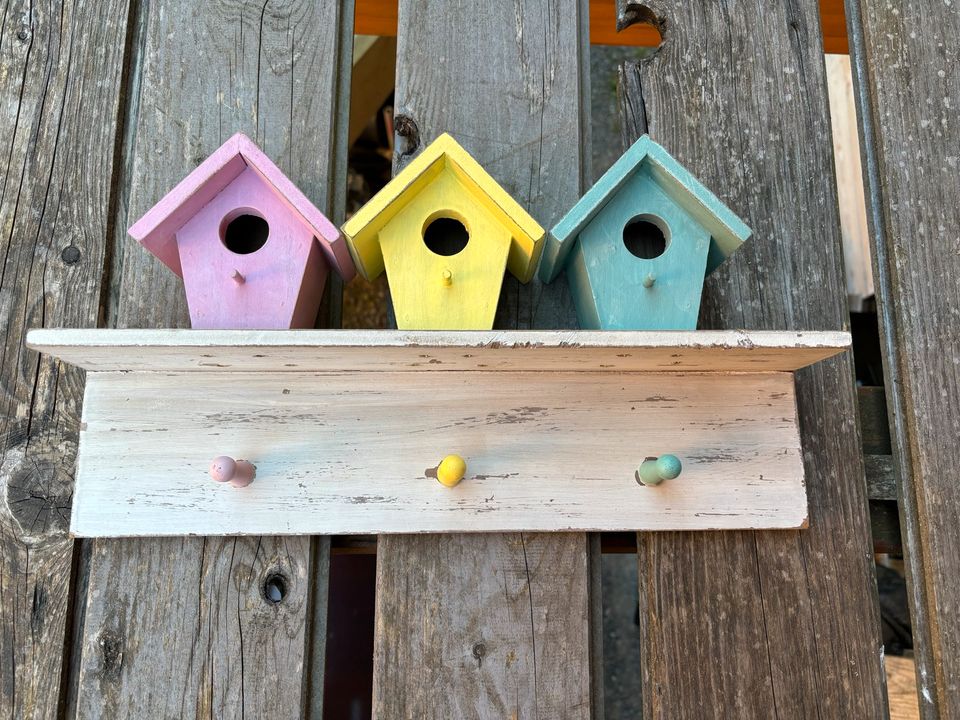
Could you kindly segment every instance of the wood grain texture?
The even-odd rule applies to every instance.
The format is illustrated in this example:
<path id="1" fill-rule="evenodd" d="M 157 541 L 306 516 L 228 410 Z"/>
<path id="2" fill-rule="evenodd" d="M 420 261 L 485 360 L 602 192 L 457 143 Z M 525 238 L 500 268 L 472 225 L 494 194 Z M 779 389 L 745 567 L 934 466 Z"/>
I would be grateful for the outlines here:
<path id="1" fill-rule="evenodd" d="M 25 328 L 48 325 L 91 326 L 97 322 L 106 249 L 103 240 L 110 230 L 111 179 L 118 128 L 117 123 L 129 4 L 112 0 L 101 3 L 10 3 L 4 8 L 0 47 L 0 135 L 4 149 L 0 173 L 0 379 L 0 697 L 0 716 L 17 719 L 56 717 L 60 706 L 69 622 L 74 543 L 66 536 L 84 373 L 24 348 Z"/>
<path id="2" fill-rule="evenodd" d="M 672 529 L 794 528 L 806 522 L 806 499 L 791 373 L 683 374 L 602 373 L 346 372 L 320 375 L 305 373 L 95 373 L 88 375 L 71 531 L 86 536 L 317 534 Z M 258 467 L 255 482 L 241 490 L 209 480 L 209 462 L 222 454 L 246 459 Z M 683 459 L 681 476 L 652 489 L 639 485 L 634 474 L 644 458 L 670 453 Z M 467 477 L 454 489 L 436 482 L 437 463 L 450 452 L 467 459 Z"/>
<path id="3" fill-rule="evenodd" d="M 585 666 L 587 619 L 585 578 L 588 572 L 585 536 L 515 533 L 506 535 L 381 536 L 378 542 L 378 566 L 386 561 L 405 572 L 392 593 L 384 584 L 384 571 L 379 570 L 373 716 L 381 718 L 554 718 L 589 717 L 590 674 L 573 669 Z M 584 547 L 572 542 L 575 537 L 584 540 Z M 393 595 L 406 592 L 403 601 Z M 379 596 L 388 592 L 388 602 Z"/>
<path id="4" fill-rule="evenodd" d="M 647 24 L 638 24 L 620 27 L 616 0 L 591 0 L 589 4 L 590 43 L 604 45 L 655 47 L 661 42 L 661 35 L 654 26 Z M 357 34 L 385 35 L 392 36 L 397 35 L 397 0 L 358 0 L 355 22 Z M 824 50 L 829 53 L 847 53 L 847 36 L 843 0 L 820 0 L 819 4 L 824 36 Z"/>
<path id="5" fill-rule="evenodd" d="M 122 192 L 117 213 L 107 323 L 121 327 L 184 326 L 188 318 L 179 279 L 128 237 L 123 230 L 236 131 L 242 131 L 258 143 L 311 201 L 336 221 L 341 220 L 346 124 L 343 94 L 349 86 L 351 4 L 294 2 L 280 6 L 251 2 L 193 3 L 163 1 L 139 4 L 132 58 L 129 117 L 119 182 Z M 323 629 L 314 606 L 325 601 L 326 569 L 326 541 L 265 538 L 238 541 L 193 538 L 165 541 L 102 541 L 93 544 L 76 704 L 79 717 L 296 717 L 319 710 L 321 684 L 308 681 L 323 655 Z M 265 575 L 278 567 L 285 578 L 286 597 L 271 606 L 258 589 Z"/>
<path id="6" fill-rule="evenodd" d="M 886 656 L 885 665 L 890 705 L 890 720 L 919 720 L 920 712 L 917 688 L 916 666 L 914 658 L 891 656 Z"/>
<path id="7" fill-rule="evenodd" d="M 850 334 L 842 332 L 714 331 L 679 332 L 665 331 L 584 332 L 576 331 L 455 331 L 433 332 L 377 330 L 282 331 L 232 331 L 76 329 L 31 330 L 27 338 L 28 346 L 93 371 L 146 372 L 195 371 L 216 373 L 265 371 L 278 372 L 485 371 L 692 372 L 789 372 L 833 356 L 850 348 Z"/>
<path id="8" fill-rule="evenodd" d="M 830 113 L 844 254 L 844 263 L 848 300 L 851 311 L 862 312 L 874 294 L 870 246 L 871 238 L 868 230 L 863 177 L 858 136 L 859 130 L 851 71 L 851 58 L 847 55 L 827 55 L 825 59 L 830 103 Z"/>
<path id="9" fill-rule="evenodd" d="M 638 535 L 644 712 L 646 718 L 771 717 L 883 717 L 886 713 L 878 611 L 850 356 L 799 372 L 797 390 L 810 504 L 810 530 L 800 532 Z M 847 323 L 840 229 L 833 176 L 825 72 L 815 3 L 778 2 L 765 4 L 761 22 L 747 4 L 653 0 L 646 5 L 663 23 L 665 44 L 651 60 L 622 69 L 621 94 L 626 144 L 647 130 L 753 227 L 755 236 L 707 281 L 700 323 L 707 327 L 798 328 L 843 328 Z"/>
<path id="10" fill-rule="evenodd" d="M 956 530 L 960 519 L 960 493 L 956 481 L 960 455 L 956 439 L 960 433 L 960 249 L 958 193 L 960 189 L 960 135 L 956 106 L 960 99 L 960 72 L 956 39 L 960 31 L 960 7 L 951 2 L 903 2 L 892 5 L 849 1 L 852 50 L 862 134 L 875 277 L 893 450 L 900 478 L 900 498 L 922 718 L 960 717 L 960 544 Z"/>
<path id="11" fill-rule="evenodd" d="M 600 635 L 591 635 L 591 544 L 584 534 L 522 535 L 382 537 L 378 549 L 377 617 L 374 668 L 374 716 L 383 720 L 401 717 L 463 718 L 484 714 L 538 718 L 587 718 L 600 698 L 599 685 L 591 679 L 591 654 L 599 648 Z M 548 226 L 576 201 L 590 172 L 585 158 L 591 144 L 583 110 L 589 97 L 586 77 L 586 2 L 537 0 L 515 4 L 456 4 L 433 0 L 404 0 L 400 5 L 396 100 L 398 137 L 396 167 L 401 168 L 423 146 L 443 132 L 451 132 L 477 161 L 543 226 Z M 494 327 L 575 327 L 575 314 L 565 283 L 520 285 L 511 277 L 506 278 Z M 471 675 L 446 671 L 448 658 L 473 660 Z M 484 662 L 485 638 L 493 638 L 498 661 Z M 470 28 L 470 32 L 451 32 L 450 28 Z M 445 560 L 454 551 L 456 563 Z"/>

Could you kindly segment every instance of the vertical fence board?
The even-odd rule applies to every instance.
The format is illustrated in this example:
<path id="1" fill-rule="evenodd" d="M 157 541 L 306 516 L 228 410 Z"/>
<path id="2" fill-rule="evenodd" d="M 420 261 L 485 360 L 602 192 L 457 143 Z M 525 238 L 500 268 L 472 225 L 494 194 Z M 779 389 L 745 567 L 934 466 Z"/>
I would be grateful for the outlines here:
<path id="1" fill-rule="evenodd" d="M 810 505 L 810 529 L 798 532 L 753 532 L 710 534 L 642 534 L 638 537 L 644 715 L 648 718 L 882 717 L 886 714 L 879 621 L 850 355 L 799 373 L 797 387 Z M 636 17 L 661 23 L 665 42 L 654 57 L 622 69 L 621 96 L 627 142 L 648 129 L 753 226 L 755 236 L 707 283 L 701 325 L 708 327 L 836 329 L 848 324 L 825 73 L 815 2 L 738 3 L 653 0 L 645 4 L 620 3 Z"/>
<path id="2" fill-rule="evenodd" d="M 590 542 L 584 534 L 512 534 L 508 535 L 386 536 L 379 538 L 373 716 L 384 720 L 401 717 L 446 718 L 491 717 L 584 718 L 591 717 Z M 513 196 L 547 227 L 578 199 L 587 170 L 589 139 L 583 113 L 587 101 L 585 5 L 569 0 L 555 4 L 540 0 L 512 5 L 484 3 L 451 4 L 437 0 L 402 0 L 400 4 L 396 101 L 398 140 L 397 170 L 438 134 L 448 130 Z M 571 327 L 576 319 L 564 284 L 521 286 L 509 279 L 502 292 L 497 327 Z"/>
<path id="3" fill-rule="evenodd" d="M 349 84 L 349 52 L 352 41 L 352 3 L 290 2 L 281 7 L 250 2 L 194 3 L 167 0 L 142 4 L 134 46 L 120 201 L 117 216 L 107 324 L 122 327 L 181 327 L 188 323 L 180 280 L 126 236 L 125 228 L 238 129 L 253 138 L 317 205 L 337 218 L 342 214 L 345 164 L 344 111 Z M 321 684 L 312 680 L 309 653 L 322 665 L 323 638 L 310 638 L 326 600 L 328 541 L 303 538 L 212 538 L 94 541 L 91 557 L 77 704 L 79 717 L 300 717 L 307 709 L 318 714 Z M 268 602 L 261 588 L 274 572 L 285 577 L 285 598 L 278 604 Z"/>
<path id="4" fill-rule="evenodd" d="M 948 1 L 884 3 L 850 0 L 847 5 L 872 233 L 875 277 L 893 448 L 902 481 L 899 494 L 909 585 L 921 713 L 924 718 L 960 717 L 960 539 L 960 487 L 957 482 L 960 453 L 960 209 L 960 127 L 957 108 L 960 103 L 960 5 Z"/>
<path id="5" fill-rule="evenodd" d="M 109 209 L 129 7 L 125 0 L 98 3 L 11 3 L 5 7 L 0 35 L 0 121 L 4 163 L 0 196 L 0 325 L 3 337 L 0 364 L 0 595 L 0 715 L 13 718 L 51 718 L 57 715 L 61 697 L 74 542 L 67 537 L 73 469 L 84 373 L 27 351 L 22 343 L 28 327 L 93 326 L 97 323 L 110 220 Z"/>

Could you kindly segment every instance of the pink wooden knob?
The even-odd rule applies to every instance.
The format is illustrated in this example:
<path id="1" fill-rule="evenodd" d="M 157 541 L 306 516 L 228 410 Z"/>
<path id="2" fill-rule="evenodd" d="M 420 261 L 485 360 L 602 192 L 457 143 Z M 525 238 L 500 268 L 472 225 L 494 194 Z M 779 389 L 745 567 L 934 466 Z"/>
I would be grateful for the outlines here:
<path id="1" fill-rule="evenodd" d="M 228 456 L 219 456 L 212 461 L 209 470 L 209 474 L 213 480 L 220 483 L 229 482 L 231 486 L 241 488 L 250 484 L 255 479 L 256 467 L 251 463 L 244 460 L 235 460 Z"/>

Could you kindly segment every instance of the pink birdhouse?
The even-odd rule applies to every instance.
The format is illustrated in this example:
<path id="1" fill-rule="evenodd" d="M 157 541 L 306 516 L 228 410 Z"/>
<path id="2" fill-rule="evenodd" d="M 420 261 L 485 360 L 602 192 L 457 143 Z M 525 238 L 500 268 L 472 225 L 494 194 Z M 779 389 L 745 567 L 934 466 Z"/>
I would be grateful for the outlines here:
<path id="1" fill-rule="evenodd" d="M 348 282 L 356 272 L 348 249 L 338 229 L 317 209 L 249 138 L 239 132 L 228 140 L 131 227 L 128 233 L 184 280 L 192 327 L 210 329 L 266 329 L 313 328 L 318 311 L 330 267 Z"/>

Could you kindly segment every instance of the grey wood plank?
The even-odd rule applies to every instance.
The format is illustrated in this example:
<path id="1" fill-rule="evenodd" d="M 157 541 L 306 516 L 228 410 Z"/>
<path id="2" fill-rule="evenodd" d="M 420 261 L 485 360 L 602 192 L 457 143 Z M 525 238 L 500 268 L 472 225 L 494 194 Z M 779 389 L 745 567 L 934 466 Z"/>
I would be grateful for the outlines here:
<path id="1" fill-rule="evenodd" d="M 111 189 L 129 4 L 123 0 L 110 0 L 100 3 L 49 3 L 13 2 L 5 5 L 0 40 L 0 142 L 3 148 L 0 181 L 0 403 L 0 715 L 6 718 L 49 718 L 57 716 L 69 653 L 68 636 L 74 543 L 67 536 L 72 490 L 73 470 L 84 373 L 25 349 L 23 342 L 27 327 L 94 326 L 97 322 L 110 219 Z"/>
<path id="2" fill-rule="evenodd" d="M 254 139 L 318 206 L 337 217 L 342 211 L 345 176 L 345 88 L 349 88 L 349 59 L 352 40 L 352 3 L 291 2 L 281 6 L 251 2 L 195 3 L 167 0 L 139 5 L 120 182 L 122 190 L 113 237 L 112 279 L 107 310 L 108 325 L 124 327 L 178 327 L 188 323 L 181 282 L 126 235 L 125 228 L 229 136 L 240 129 Z M 246 539 L 194 538 L 93 543 L 76 705 L 79 717 L 299 717 L 307 711 L 319 716 L 321 685 L 311 675 L 322 662 L 328 539 L 262 537 Z M 282 601 L 272 603 L 264 583 L 278 573 L 283 579 Z"/>
<path id="3" fill-rule="evenodd" d="M 797 387 L 809 493 L 810 529 L 800 532 L 642 535 L 638 536 L 644 714 L 646 718 L 772 717 L 885 717 L 886 709 L 878 611 L 850 355 L 798 373 Z M 816 2 L 765 2 L 760 23 L 756 8 L 748 3 L 656 1 L 624 8 L 661 26 L 665 43 L 652 58 L 622 68 L 621 95 L 626 142 L 648 130 L 752 226 L 755 235 L 706 285 L 701 327 L 844 329 L 848 323 L 827 104 L 827 90 Z"/>
<path id="4" fill-rule="evenodd" d="M 601 692 L 592 693 L 591 654 L 600 647 L 591 638 L 593 557 L 589 538 L 582 534 L 486 536 L 381 537 L 378 546 L 377 616 L 374 667 L 374 716 L 383 720 L 402 717 L 447 718 L 500 717 L 587 718 Z M 549 227 L 577 200 L 588 172 L 589 138 L 583 110 L 589 97 L 586 77 L 586 3 L 535 1 L 511 4 L 446 3 L 441 0 L 402 0 L 399 9 L 396 170 L 438 134 L 448 131 L 540 222 Z M 502 294 L 496 322 L 498 328 L 559 328 L 576 326 L 572 302 L 564 284 L 521 286 L 508 279 Z"/>
<path id="5" fill-rule="evenodd" d="M 960 191 L 960 128 L 957 119 L 960 85 L 956 38 L 960 35 L 960 7 L 956 3 L 911 1 L 889 4 L 850 0 L 847 5 L 873 246 L 872 250 L 893 450 L 898 475 L 902 538 L 907 562 L 910 609 L 916 654 L 920 713 L 923 718 L 960 717 L 960 542 L 956 531 L 960 518 L 960 490 L 956 481 L 960 457 L 960 338 L 960 253 L 958 195 Z"/>

